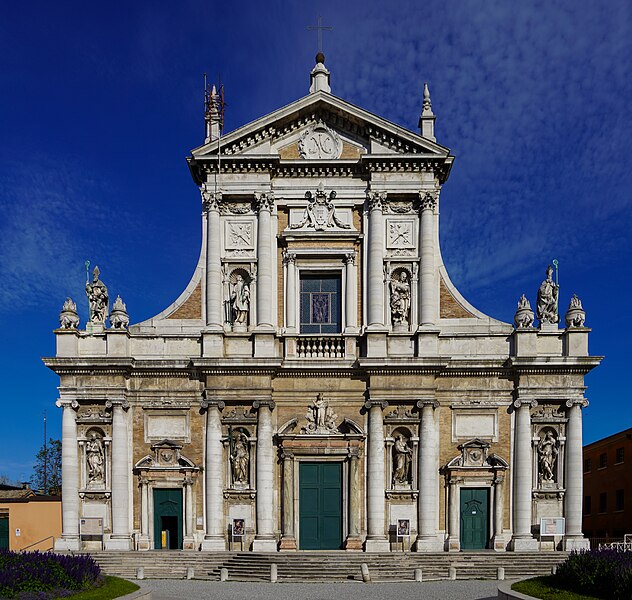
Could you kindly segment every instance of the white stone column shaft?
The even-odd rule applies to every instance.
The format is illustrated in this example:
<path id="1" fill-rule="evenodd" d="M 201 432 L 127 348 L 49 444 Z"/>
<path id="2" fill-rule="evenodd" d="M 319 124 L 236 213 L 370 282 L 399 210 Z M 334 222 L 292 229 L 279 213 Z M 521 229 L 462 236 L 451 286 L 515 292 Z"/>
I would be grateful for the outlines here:
<path id="1" fill-rule="evenodd" d="M 459 519 L 460 515 L 459 496 L 459 488 L 456 481 L 453 479 L 449 479 L 449 496 L 448 500 L 449 504 L 448 527 L 449 541 L 449 551 L 460 551 L 460 532 Z"/>
<path id="2" fill-rule="evenodd" d="M 219 203 L 222 194 L 211 192 L 205 186 L 202 191 L 203 207 L 207 214 L 207 249 L 206 272 L 206 319 L 207 325 L 217 328 L 221 328 L 223 324 L 222 296 L 221 252 Z"/>
<path id="3" fill-rule="evenodd" d="M 206 409 L 206 437 L 205 460 L 206 510 L 206 530 L 205 537 L 202 543 L 202 550 L 220 551 L 225 550 L 223 497 L 224 483 L 224 471 L 221 418 L 220 411 L 225 405 L 221 400 L 211 400 L 207 399 L 202 402 L 202 407 Z"/>
<path id="4" fill-rule="evenodd" d="M 194 527 L 193 504 L 193 489 L 192 480 L 187 480 L 189 481 L 185 481 L 184 488 L 186 498 L 185 507 L 185 536 L 189 537 L 194 535 Z"/>
<path id="5" fill-rule="evenodd" d="M 106 403 L 112 410 L 112 483 L 111 487 L 112 531 L 111 538 L 106 544 L 106 549 L 121 550 L 129 550 L 131 541 L 130 534 L 129 487 L 130 474 L 128 428 L 126 411 L 129 407 L 125 400 L 114 400 Z"/>
<path id="6" fill-rule="evenodd" d="M 357 328 L 357 272 L 355 262 L 356 254 L 355 252 L 346 254 L 345 261 L 345 281 L 346 285 L 345 302 L 345 313 L 346 327 L 353 330 Z"/>
<path id="7" fill-rule="evenodd" d="M 66 550 L 79 551 L 79 461 L 77 439 L 76 410 L 79 406 L 76 401 L 58 400 L 57 407 L 62 406 L 62 538 L 55 541 L 55 550 Z"/>
<path id="8" fill-rule="evenodd" d="M 147 537 L 149 536 L 149 488 L 147 478 L 142 478 L 141 483 L 141 535 Z"/>
<path id="9" fill-rule="evenodd" d="M 531 531 L 532 511 L 532 480 L 533 476 L 531 434 L 531 424 L 530 407 L 536 402 L 526 402 L 518 400 L 514 402 L 515 414 L 514 448 L 513 491 L 513 540 L 514 550 L 530 549 L 533 539 Z"/>
<path id="10" fill-rule="evenodd" d="M 583 473 L 582 424 L 582 407 L 587 404 L 585 400 L 569 401 L 566 404 L 568 408 L 568 418 L 565 454 L 565 481 L 566 492 L 564 500 L 566 524 L 566 537 L 582 537 Z"/>
<path id="11" fill-rule="evenodd" d="M 420 326 L 434 325 L 436 318 L 436 313 L 435 262 L 434 257 L 436 244 L 434 237 L 434 213 L 436 206 L 436 196 L 423 191 L 420 195 L 421 209 L 420 227 L 421 233 L 421 257 L 419 284 L 420 310 Z"/>
<path id="12" fill-rule="evenodd" d="M 419 446 L 418 477 L 419 481 L 418 518 L 419 524 L 417 544 L 417 550 L 437 551 L 441 549 L 437 545 L 438 501 L 437 497 L 438 483 L 437 453 L 438 449 L 438 438 L 434 416 L 434 411 L 438 404 L 435 400 L 418 401 L 418 406 L 421 410 L 421 426 Z"/>
<path id="13" fill-rule="evenodd" d="M 494 518 L 493 522 L 494 526 L 493 545 L 495 551 L 505 551 L 505 543 L 503 534 L 504 500 L 504 488 L 503 483 L 504 477 L 498 473 L 493 485 L 494 495 Z"/>
<path id="14" fill-rule="evenodd" d="M 277 550 L 276 541 L 274 537 L 274 470 L 275 460 L 273 442 L 272 411 L 275 403 L 271 400 L 264 401 L 254 401 L 253 406 L 258 409 L 257 431 L 256 480 L 257 495 L 256 502 L 256 535 L 253 545 L 253 551 L 273 552 Z"/>
<path id="15" fill-rule="evenodd" d="M 379 192 L 369 192 L 369 223 L 368 256 L 368 326 L 384 326 L 384 278 L 383 265 L 384 243 L 384 224 L 382 204 L 385 198 L 385 193 Z"/>
<path id="16" fill-rule="evenodd" d="M 258 194 L 256 198 L 259 206 L 258 223 L 257 250 L 257 325 L 269 328 L 273 327 L 272 309 L 274 304 L 273 299 L 273 282 L 272 277 L 273 269 L 271 215 L 274 200 L 273 193 Z"/>
<path id="17" fill-rule="evenodd" d="M 385 476 L 384 451 L 385 439 L 384 441 L 383 409 L 387 406 L 387 402 L 373 401 L 369 400 L 364 405 L 369 411 L 367 464 L 367 532 L 366 551 L 390 551 L 390 545 L 387 539 L 385 529 L 385 487 L 386 483 Z"/>
<path id="18" fill-rule="evenodd" d="M 286 291 L 286 316 L 287 320 L 286 325 L 286 329 L 293 332 L 297 331 L 297 315 L 296 311 L 297 301 L 297 279 L 295 259 L 295 254 L 290 252 L 286 252 L 284 258 L 286 266 L 286 274 L 287 278 Z"/>
<path id="19" fill-rule="evenodd" d="M 349 499 L 349 537 L 359 538 L 361 533 L 361 525 L 360 521 L 361 507 L 359 461 L 359 454 L 351 454 L 349 466 L 350 492 Z"/>

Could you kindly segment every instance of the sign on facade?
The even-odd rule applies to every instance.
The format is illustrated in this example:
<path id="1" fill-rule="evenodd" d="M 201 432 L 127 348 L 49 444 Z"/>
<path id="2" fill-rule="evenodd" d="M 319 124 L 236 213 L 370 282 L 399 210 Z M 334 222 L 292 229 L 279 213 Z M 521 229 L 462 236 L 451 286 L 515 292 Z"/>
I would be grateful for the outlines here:
<path id="1" fill-rule="evenodd" d="M 540 523 L 540 537 L 549 536 L 563 536 L 565 533 L 565 518 L 561 517 L 547 517 L 545 518 L 541 518 Z"/>

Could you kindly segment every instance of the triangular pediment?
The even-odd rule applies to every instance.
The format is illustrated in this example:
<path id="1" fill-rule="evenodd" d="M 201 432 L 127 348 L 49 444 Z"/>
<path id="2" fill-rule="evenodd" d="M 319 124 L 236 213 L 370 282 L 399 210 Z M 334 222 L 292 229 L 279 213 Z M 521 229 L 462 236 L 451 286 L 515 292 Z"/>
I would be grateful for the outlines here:
<path id="1" fill-rule="evenodd" d="M 362 155 L 414 154 L 447 158 L 449 149 L 328 93 L 315 92 L 273 112 L 224 135 L 221 139 L 221 154 L 227 156 L 277 157 L 283 160 L 358 160 Z M 198 160 L 217 155 L 219 142 L 213 141 L 191 151 L 193 159 Z"/>

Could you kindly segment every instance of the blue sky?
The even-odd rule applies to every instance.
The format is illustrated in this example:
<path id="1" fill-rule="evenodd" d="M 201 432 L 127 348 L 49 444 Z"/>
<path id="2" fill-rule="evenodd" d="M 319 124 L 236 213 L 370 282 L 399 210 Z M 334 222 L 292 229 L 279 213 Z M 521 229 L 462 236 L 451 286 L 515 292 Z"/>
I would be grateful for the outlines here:
<path id="1" fill-rule="evenodd" d="M 476 307 L 494 317 L 510 322 L 522 292 L 533 301 L 547 264 L 555 257 L 560 261 L 561 305 L 577 292 L 587 312 L 591 354 L 607 356 L 602 365 L 586 378 L 591 405 L 585 412 L 585 443 L 632 426 L 629 387 L 626 380 L 632 249 L 629 232 L 632 221 L 632 121 L 629 104 L 632 93 L 632 5 L 626 0 L 541 2 L 402 1 L 222 2 L 207 0 L 173 2 L 50 3 L 5 4 L 0 22 L 0 352 L 4 373 L 0 430 L 0 474 L 21 480 L 30 476 L 33 457 L 42 442 L 42 414 L 48 410 L 50 435 L 60 436 L 61 413 L 55 408 L 57 377 L 43 366 L 39 357 L 54 355 L 54 329 L 66 295 L 78 301 L 82 323 L 86 320 L 84 260 L 99 265 L 112 298 L 122 295 L 134 323 L 152 316 L 172 302 L 188 281 L 196 263 L 200 240 L 200 199 L 184 160 L 189 151 L 203 142 L 202 72 L 225 84 L 227 132 L 306 94 L 316 49 L 316 34 L 305 30 L 320 15 L 335 31 L 325 34 L 324 49 L 335 95 L 416 131 L 424 80 L 430 83 L 438 140 L 457 157 L 441 199 L 442 253 L 453 282 Z"/>

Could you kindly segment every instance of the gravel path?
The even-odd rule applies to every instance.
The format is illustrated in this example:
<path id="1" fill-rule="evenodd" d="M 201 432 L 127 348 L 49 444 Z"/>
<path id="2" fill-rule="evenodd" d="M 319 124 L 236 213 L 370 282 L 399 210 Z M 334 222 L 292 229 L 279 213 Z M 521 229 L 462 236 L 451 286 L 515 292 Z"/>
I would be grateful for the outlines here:
<path id="1" fill-rule="evenodd" d="M 361 598 L 361 600 L 497 600 L 497 582 L 480 580 L 391 583 L 378 583 L 364 584 L 359 582 L 337 583 L 277 583 L 213 582 L 197 580 L 145 580 L 140 583 L 152 590 L 152 600 L 211 600 L 349 600 Z"/>

